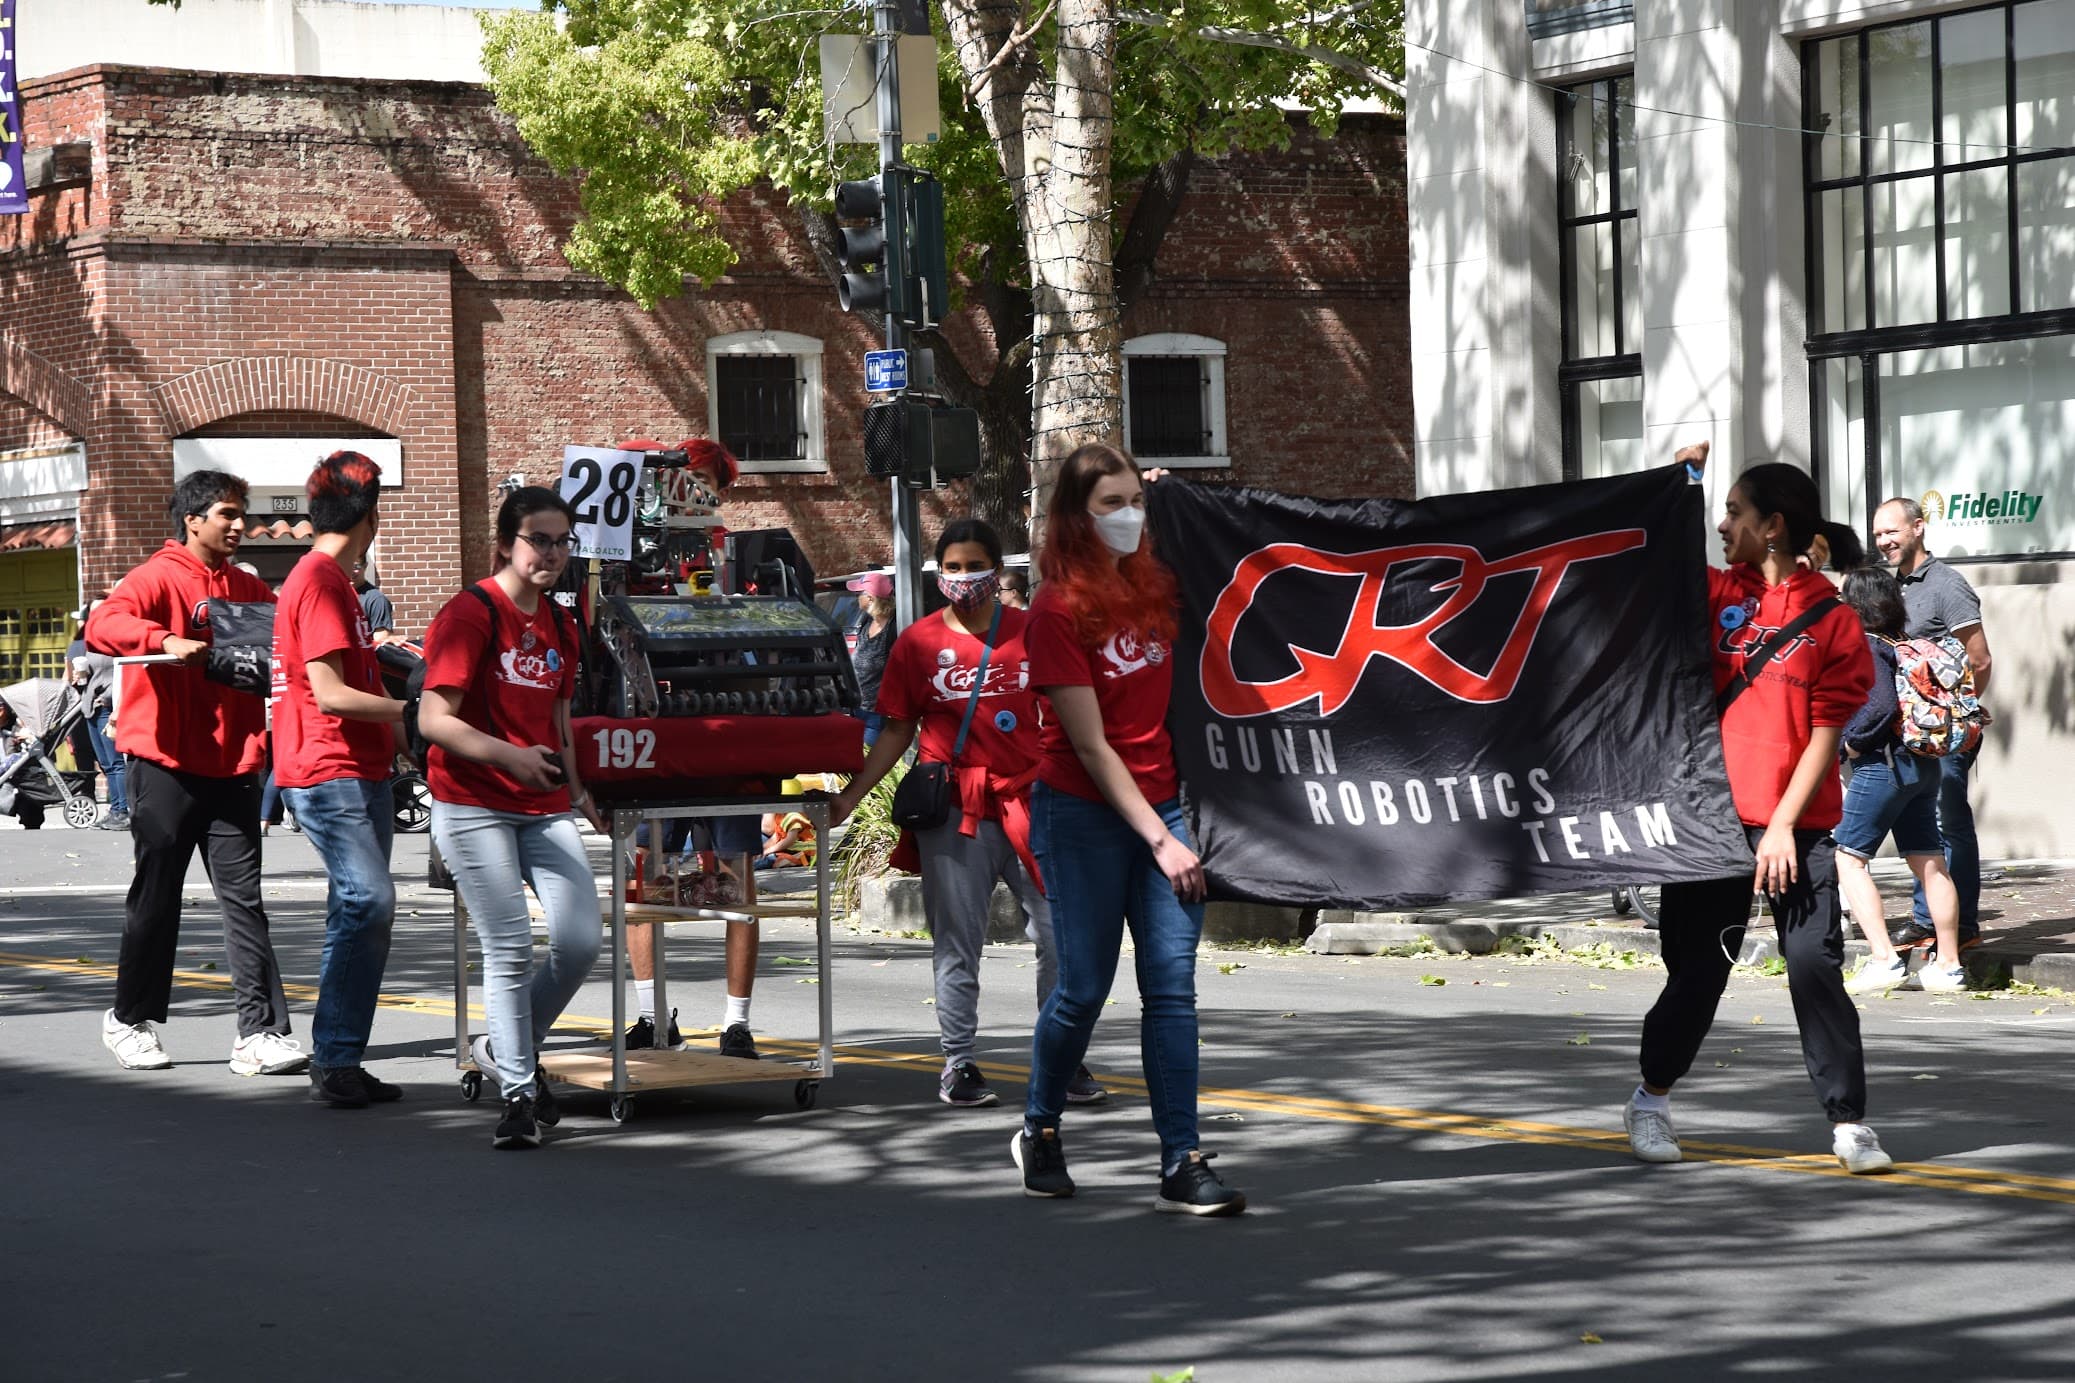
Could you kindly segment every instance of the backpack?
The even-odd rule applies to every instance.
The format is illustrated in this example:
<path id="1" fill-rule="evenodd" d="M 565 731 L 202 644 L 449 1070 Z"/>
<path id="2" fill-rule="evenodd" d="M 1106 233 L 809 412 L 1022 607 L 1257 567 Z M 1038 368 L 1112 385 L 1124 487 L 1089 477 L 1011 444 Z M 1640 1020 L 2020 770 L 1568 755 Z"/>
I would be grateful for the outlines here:
<path id="1" fill-rule="evenodd" d="M 1957 639 L 1949 636 L 1888 641 L 1896 656 L 1896 692 L 1899 710 L 1894 730 L 1903 747 L 1919 757 L 1940 758 L 1976 750 L 1992 717 L 1976 696 L 1972 671 L 1965 649 Z"/>
<path id="2" fill-rule="evenodd" d="M 407 758 L 420 773 L 427 771 L 429 744 L 419 728 L 419 712 L 429 660 L 421 656 L 410 671 L 404 686 L 405 709 L 403 718 Z M 566 647 L 568 643 L 567 616 L 560 603 L 549 593 L 542 596 L 551 611 L 558 643 Z M 496 606 L 478 584 L 470 584 L 463 591 L 478 600 L 491 615 L 493 638 L 496 626 Z M 493 736 L 500 734 L 492 717 L 491 724 L 481 728 Z M 490 714 L 486 701 L 485 714 Z"/>

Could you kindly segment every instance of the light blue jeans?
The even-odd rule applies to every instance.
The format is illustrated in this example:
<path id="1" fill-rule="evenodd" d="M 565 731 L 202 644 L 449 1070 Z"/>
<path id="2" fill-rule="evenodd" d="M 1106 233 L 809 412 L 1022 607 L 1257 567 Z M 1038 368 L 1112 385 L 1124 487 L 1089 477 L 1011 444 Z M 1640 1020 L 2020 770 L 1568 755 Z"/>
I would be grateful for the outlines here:
<path id="1" fill-rule="evenodd" d="M 391 944 L 396 894 L 390 870 L 394 817 L 389 781 L 342 777 L 309 786 L 283 789 L 284 797 L 325 866 L 329 881 L 318 1003 L 312 1020 L 313 1062 L 322 1068 L 361 1066 L 368 1043 Z"/>
<path id="2" fill-rule="evenodd" d="M 603 931 L 598 891 L 574 818 L 568 814 L 534 816 L 433 800 L 431 833 L 455 878 L 457 891 L 471 916 L 483 956 L 483 983 L 488 1035 L 497 1070 L 484 1073 L 497 1080 L 504 1098 L 534 1094 L 538 1047 L 584 981 L 599 955 Z M 547 915 L 548 946 L 545 963 L 536 970 L 531 922 L 525 889 L 529 884 Z"/>

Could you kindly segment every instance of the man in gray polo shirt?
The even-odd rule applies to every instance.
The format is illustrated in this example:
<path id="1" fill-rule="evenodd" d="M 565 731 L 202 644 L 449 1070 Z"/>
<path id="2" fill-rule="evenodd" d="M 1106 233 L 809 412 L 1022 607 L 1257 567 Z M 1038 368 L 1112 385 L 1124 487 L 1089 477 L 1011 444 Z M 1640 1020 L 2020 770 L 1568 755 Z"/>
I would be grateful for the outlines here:
<path id="1" fill-rule="evenodd" d="M 1874 547 L 1895 566 L 1907 610 L 1907 634 L 1913 638 L 1955 637 L 1965 649 L 1973 670 L 1976 693 L 1986 696 L 1992 665 L 1977 593 L 1960 573 L 1924 550 L 1924 514 L 1917 500 L 1891 497 L 1876 512 L 1873 533 Z M 1942 758 L 1937 818 L 1950 872 L 1959 895 L 1960 932 L 1963 948 L 1979 936 L 1980 859 L 1967 783 L 1976 752 Z M 1924 944 L 1933 934 L 1922 886 L 1916 885 L 1912 920 L 1891 934 L 1897 946 Z"/>

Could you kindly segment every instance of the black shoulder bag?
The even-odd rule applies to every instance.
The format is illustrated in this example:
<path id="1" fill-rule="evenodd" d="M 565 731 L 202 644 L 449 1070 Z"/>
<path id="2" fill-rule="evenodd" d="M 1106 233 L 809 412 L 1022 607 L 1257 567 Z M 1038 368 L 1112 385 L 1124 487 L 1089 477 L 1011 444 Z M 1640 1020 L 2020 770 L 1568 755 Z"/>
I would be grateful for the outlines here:
<path id="1" fill-rule="evenodd" d="M 955 785 L 952 770 L 962 755 L 984 684 L 1003 609 L 998 601 L 983 646 L 983 654 L 949 763 L 923 761 L 916 763 L 897 785 L 889 814 L 896 825 L 909 830 L 927 830 L 943 825 L 951 815 L 955 799 Z"/>
<path id="2" fill-rule="evenodd" d="M 1735 677 L 1718 695 L 1716 702 L 1719 717 L 1726 714 L 1727 709 L 1752 683 L 1755 677 L 1771 659 L 1796 638 L 1842 603 L 1836 596 L 1818 600 L 1749 655 Z"/>

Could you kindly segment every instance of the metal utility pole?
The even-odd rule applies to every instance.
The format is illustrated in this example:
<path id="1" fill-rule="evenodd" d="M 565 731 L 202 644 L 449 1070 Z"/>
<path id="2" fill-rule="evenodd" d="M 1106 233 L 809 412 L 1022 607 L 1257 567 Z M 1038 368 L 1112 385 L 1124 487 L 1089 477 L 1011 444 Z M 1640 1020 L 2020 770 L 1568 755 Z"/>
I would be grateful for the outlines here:
<path id="1" fill-rule="evenodd" d="M 899 0 L 875 0 L 873 10 L 878 73 L 875 95 L 879 132 L 880 176 L 883 221 L 890 229 L 900 223 L 891 202 L 900 196 L 899 182 L 892 170 L 902 159 L 898 50 L 903 17 Z M 890 479 L 897 630 L 906 628 L 923 614 L 923 563 L 917 494 L 900 475 Z M 908 328 L 888 303 L 885 342 L 887 349 L 906 350 Z M 893 267 L 893 253 L 890 249 L 887 265 Z"/>

